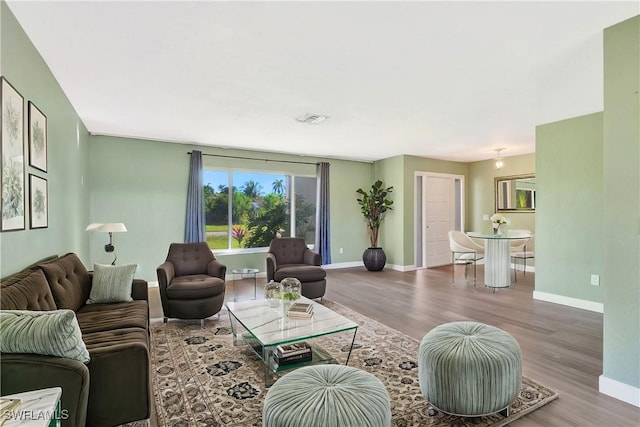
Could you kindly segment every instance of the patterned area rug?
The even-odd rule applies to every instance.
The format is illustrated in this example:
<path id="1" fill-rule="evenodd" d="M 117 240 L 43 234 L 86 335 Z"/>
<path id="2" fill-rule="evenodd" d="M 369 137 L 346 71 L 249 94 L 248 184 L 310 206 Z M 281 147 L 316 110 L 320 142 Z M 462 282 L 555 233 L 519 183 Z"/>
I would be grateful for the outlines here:
<path id="1" fill-rule="evenodd" d="M 223 309 L 219 319 L 207 319 L 203 330 L 198 322 L 185 322 L 172 320 L 167 323 L 152 323 L 152 374 L 159 427 L 178 426 L 260 426 L 263 402 L 266 392 L 264 366 L 247 345 L 234 346 L 227 312 Z M 499 415 L 471 418 L 457 417 L 445 414 L 432 407 L 423 397 L 419 389 L 417 362 L 418 341 L 336 303 L 325 300 L 324 305 L 358 323 L 359 327 L 349 365 L 372 373 L 386 385 L 391 397 L 393 426 L 502 426 L 535 410 L 558 397 L 557 393 L 524 376 L 519 397 L 512 405 L 509 418 Z M 339 363 L 344 363 L 352 334 L 346 333 L 322 338 L 320 344 L 334 355 Z"/>

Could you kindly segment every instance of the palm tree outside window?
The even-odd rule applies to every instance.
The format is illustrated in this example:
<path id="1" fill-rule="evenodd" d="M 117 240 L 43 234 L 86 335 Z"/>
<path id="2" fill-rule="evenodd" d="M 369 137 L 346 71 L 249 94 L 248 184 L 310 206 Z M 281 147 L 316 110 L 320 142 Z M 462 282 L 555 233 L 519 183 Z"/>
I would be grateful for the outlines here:
<path id="1" fill-rule="evenodd" d="M 218 170 L 205 170 L 203 174 L 205 205 L 206 239 L 211 249 L 234 250 L 267 247 L 279 231 L 282 236 L 294 236 L 303 237 L 307 243 L 313 245 L 315 238 L 316 192 L 316 177 L 285 174 L 245 172 Z"/>

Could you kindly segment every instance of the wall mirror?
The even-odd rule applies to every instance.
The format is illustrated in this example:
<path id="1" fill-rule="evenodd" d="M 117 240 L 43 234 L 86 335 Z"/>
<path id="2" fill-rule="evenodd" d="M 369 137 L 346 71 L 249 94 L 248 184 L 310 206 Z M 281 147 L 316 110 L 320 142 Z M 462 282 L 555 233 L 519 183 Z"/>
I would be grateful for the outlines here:
<path id="1" fill-rule="evenodd" d="M 495 178 L 495 188 L 496 212 L 502 212 L 506 211 L 513 212 L 530 212 L 535 210 L 537 194 L 536 189 L 535 174 L 498 177 Z"/>

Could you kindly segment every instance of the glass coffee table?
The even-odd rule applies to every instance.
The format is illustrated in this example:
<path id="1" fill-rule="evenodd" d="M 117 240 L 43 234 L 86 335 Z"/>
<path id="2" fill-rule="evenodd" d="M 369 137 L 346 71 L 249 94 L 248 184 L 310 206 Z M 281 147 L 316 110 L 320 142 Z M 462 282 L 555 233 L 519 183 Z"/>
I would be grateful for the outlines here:
<path id="1" fill-rule="evenodd" d="M 266 300 L 255 300 L 239 302 L 227 302 L 226 307 L 229 314 L 233 335 L 234 345 L 245 343 L 250 346 L 265 365 L 265 383 L 268 387 L 275 381 L 274 376 L 283 371 L 310 364 L 327 363 L 336 363 L 335 358 L 319 345 L 314 343 L 314 339 L 340 333 L 352 333 L 345 364 L 347 366 L 355 340 L 358 325 L 354 322 L 320 304 L 301 296 L 296 302 L 309 303 L 313 304 L 313 316 L 308 319 L 289 319 L 282 304 L 277 307 L 270 307 Z M 312 349 L 312 360 L 279 366 L 274 356 L 274 352 L 277 346 L 301 341 L 308 341 Z"/>

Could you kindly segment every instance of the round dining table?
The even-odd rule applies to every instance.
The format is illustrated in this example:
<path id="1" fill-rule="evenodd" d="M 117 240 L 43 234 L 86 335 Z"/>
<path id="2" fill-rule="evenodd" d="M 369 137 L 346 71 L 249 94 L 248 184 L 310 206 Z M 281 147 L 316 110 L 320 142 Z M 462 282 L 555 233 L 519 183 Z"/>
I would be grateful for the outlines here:
<path id="1" fill-rule="evenodd" d="M 490 234 L 481 232 L 467 232 L 468 236 L 475 239 L 484 239 L 485 254 L 484 281 L 485 286 L 492 288 L 502 288 L 511 286 L 511 264 L 510 260 L 511 246 L 511 241 L 526 239 L 531 237 L 531 233 L 515 232 L 510 232 L 494 234 Z"/>

